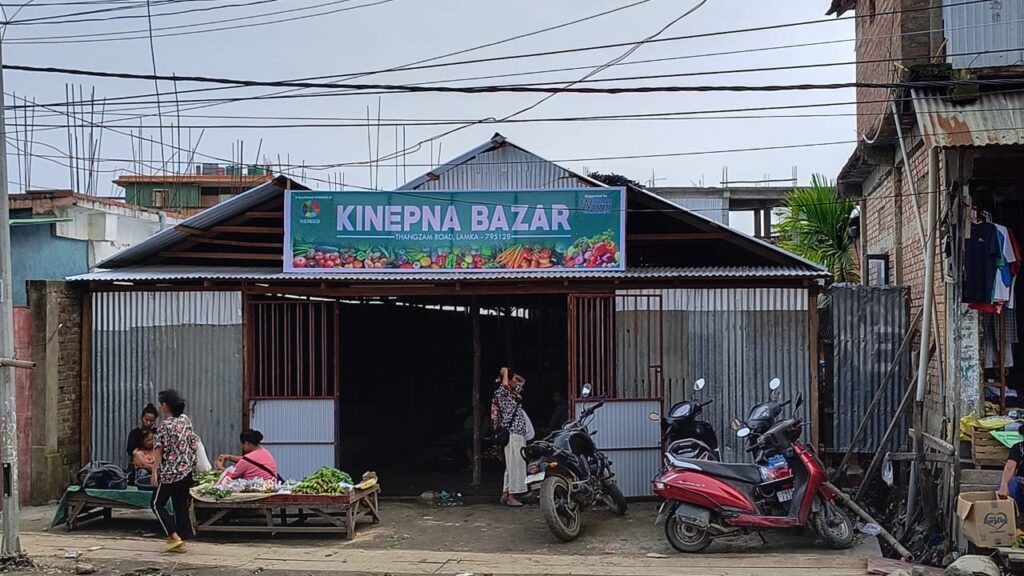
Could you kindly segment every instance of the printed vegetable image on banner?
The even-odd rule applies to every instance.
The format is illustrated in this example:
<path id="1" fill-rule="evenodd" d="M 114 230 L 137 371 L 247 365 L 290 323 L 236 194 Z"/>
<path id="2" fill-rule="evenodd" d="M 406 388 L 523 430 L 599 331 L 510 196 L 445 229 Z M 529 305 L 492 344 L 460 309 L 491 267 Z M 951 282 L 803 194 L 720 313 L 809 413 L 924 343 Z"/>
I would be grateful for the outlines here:
<path id="1" fill-rule="evenodd" d="M 624 269 L 625 191 L 621 188 L 587 188 L 559 190 L 491 191 L 426 191 L 358 192 L 287 191 L 285 206 L 285 271 L 359 270 L 388 271 L 428 270 L 482 271 L 500 269 L 537 271 L 575 269 Z"/>

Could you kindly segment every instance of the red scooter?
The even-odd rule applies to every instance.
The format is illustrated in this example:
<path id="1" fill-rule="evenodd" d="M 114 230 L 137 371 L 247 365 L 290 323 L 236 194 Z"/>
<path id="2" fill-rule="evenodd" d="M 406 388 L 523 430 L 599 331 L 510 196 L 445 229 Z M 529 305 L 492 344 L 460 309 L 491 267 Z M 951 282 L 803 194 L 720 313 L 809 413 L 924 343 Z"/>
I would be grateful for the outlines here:
<path id="1" fill-rule="evenodd" d="M 666 501 L 658 518 L 667 511 L 665 530 L 669 543 L 680 552 L 701 552 L 708 546 L 713 538 L 744 531 L 811 527 L 829 547 L 841 549 L 851 547 L 853 540 L 853 525 L 848 516 L 835 505 L 836 494 L 825 486 L 827 475 L 823 464 L 813 452 L 798 441 L 804 424 L 795 416 L 772 425 L 747 448 L 748 453 L 761 452 L 767 457 L 781 453 L 793 475 L 775 479 L 764 478 L 762 467 L 755 464 L 731 464 L 684 458 L 667 454 L 671 466 L 653 482 L 654 493 Z M 737 436 L 744 439 L 751 434 L 750 428 L 738 422 Z M 802 406 L 802 397 L 797 397 L 796 408 Z"/>

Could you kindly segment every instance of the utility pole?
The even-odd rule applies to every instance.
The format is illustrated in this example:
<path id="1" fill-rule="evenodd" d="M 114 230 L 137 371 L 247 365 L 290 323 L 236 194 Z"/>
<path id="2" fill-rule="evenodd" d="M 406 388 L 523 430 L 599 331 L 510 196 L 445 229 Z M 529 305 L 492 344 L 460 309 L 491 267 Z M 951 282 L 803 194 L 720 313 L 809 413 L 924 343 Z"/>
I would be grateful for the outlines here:
<path id="1" fill-rule="evenodd" d="M 0 109 L 0 208 L 0 445 L 0 462 L 2 466 L 3 494 L 3 533 L 0 557 L 10 557 L 21 553 L 19 524 L 20 516 L 18 489 L 16 399 L 14 376 L 14 367 L 32 368 L 32 363 L 14 360 L 13 307 L 9 206 L 7 178 L 5 110 Z M 2 44 L 0 46 L 0 98 L 3 98 Z"/>

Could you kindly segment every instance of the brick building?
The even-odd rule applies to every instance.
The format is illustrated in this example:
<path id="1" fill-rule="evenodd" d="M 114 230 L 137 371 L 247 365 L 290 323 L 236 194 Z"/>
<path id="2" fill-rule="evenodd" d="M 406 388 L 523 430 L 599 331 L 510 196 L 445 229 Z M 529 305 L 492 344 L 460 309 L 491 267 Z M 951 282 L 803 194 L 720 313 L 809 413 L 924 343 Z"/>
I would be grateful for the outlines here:
<path id="1" fill-rule="evenodd" d="M 984 329 L 988 318 L 962 304 L 964 243 L 973 222 L 986 214 L 1018 235 L 1024 235 L 1024 175 L 1014 174 L 1013 166 L 1024 160 L 1024 131 L 1017 111 L 1024 109 L 1023 68 L 1013 63 L 1024 62 L 1024 2 L 957 2 L 949 0 L 834 0 L 830 13 L 854 12 L 856 18 L 857 82 L 903 84 L 893 88 L 857 88 L 857 147 L 838 176 L 839 193 L 860 199 L 863 283 L 909 286 L 912 314 L 920 309 L 924 294 L 929 191 L 935 190 L 938 208 L 934 295 L 938 352 L 931 365 L 925 406 L 929 431 L 948 438 L 944 423 L 975 410 L 981 412 L 982 382 L 992 385 L 998 405 L 1007 403 L 1003 392 L 1024 394 L 1024 370 L 1000 365 L 986 369 L 985 347 L 988 338 L 1015 353 L 1024 352 L 1011 336 Z M 954 85 L 952 79 L 978 81 Z M 997 327 L 1007 316 L 994 317 Z"/>

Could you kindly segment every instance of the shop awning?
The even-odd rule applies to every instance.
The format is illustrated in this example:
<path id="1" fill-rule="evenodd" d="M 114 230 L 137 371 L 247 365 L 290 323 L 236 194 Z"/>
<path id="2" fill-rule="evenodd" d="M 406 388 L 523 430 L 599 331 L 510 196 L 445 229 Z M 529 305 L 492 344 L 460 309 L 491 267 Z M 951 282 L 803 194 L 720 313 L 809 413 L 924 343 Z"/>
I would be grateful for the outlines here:
<path id="1" fill-rule="evenodd" d="M 788 266 L 706 266 L 677 268 L 665 267 L 634 268 L 618 271 L 563 270 L 540 274 L 535 271 L 498 270 L 493 272 L 422 271 L 398 274 L 363 272 L 283 273 L 279 268 L 198 267 L 192 266 L 152 265 L 93 272 L 66 278 L 73 282 L 143 282 L 216 280 L 265 282 L 282 281 L 306 281 L 387 282 L 400 283 L 492 281 L 528 279 L 532 280 L 545 279 L 563 280 L 598 279 L 608 280 L 625 279 L 815 279 L 823 277 L 822 271 L 802 267 Z"/>
<path id="2" fill-rule="evenodd" d="M 927 146 L 950 147 L 969 146 L 1014 145 L 1024 144 L 1024 93 L 1014 91 L 983 93 L 975 99 L 966 102 L 952 101 L 944 90 L 912 90 L 912 96 L 917 119 Z"/>

